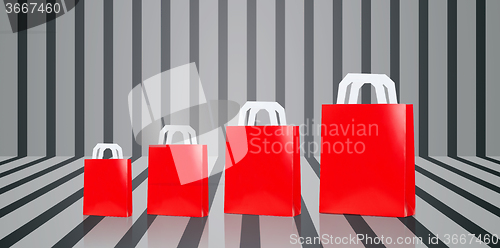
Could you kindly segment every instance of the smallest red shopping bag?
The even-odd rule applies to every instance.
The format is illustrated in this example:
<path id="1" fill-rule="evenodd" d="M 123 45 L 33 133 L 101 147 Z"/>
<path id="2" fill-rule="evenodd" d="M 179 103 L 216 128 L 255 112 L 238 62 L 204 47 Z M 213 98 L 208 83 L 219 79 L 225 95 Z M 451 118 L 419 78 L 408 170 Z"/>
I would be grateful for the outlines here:
<path id="1" fill-rule="evenodd" d="M 84 167 L 84 192 L 83 215 L 90 215 L 124 217 L 128 217 L 132 215 L 132 190 L 131 161 L 128 159 L 123 159 L 123 155 L 121 147 L 116 144 L 107 144 L 99 143 L 94 147 L 92 159 L 86 159 Z M 110 149 L 113 155 L 113 159 L 102 159 L 105 149 Z"/>
<path id="2" fill-rule="evenodd" d="M 165 125 L 160 132 L 159 141 L 159 145 L 150 145 L 149 150 L 148 179 L 148 191 L 147 214 L 175 216 L 204 217 L 208 215 L 208 167 L 207 146 L 203 145 L 197 144 L 196 134 L 193 128 L 189 126 L 179 125 Z M 172 144 L 172 138 L 175 132 L 182 133 L 184 140 L 184 144 Z"/>

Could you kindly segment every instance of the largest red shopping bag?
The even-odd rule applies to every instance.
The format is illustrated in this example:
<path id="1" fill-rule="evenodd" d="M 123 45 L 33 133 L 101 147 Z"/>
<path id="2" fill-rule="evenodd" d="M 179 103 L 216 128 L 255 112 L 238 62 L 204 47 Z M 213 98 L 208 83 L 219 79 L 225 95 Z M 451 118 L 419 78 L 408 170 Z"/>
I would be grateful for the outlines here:
<path id="1" fill-rule="evenodd" d="M 147 214 L 176 216 L 203 217 L 208 215 L 208 175 L 207 146 L 198 144 L 195 132 L 190 126 L 165 125 L 160 132 L 159 145 L 150 145 L 149 150 L 148 181 Z M 184 137 L 184 144 L 171 144 L 173 135 L 176 131 L 182 133 Z"/>
<path id="2" fill-rule="evenodd" d="M 131 163 L 130 159 L 123 159 L 123 153 L 121 147 L 116 144 L 105 144 L 101 143 L 96 145 L 93 151 L 92 159 L 86 159 L 84 166 L 84 184 L 83 215 L 111 216 L 118 217 L 128 217 L 132 215 L 132 186 Z M 110 149 L 113 155 L 113 159 L 102 159 L 105 149 Z"/>
<path id="3" fill-rule="evenodd" d="M 239 112 L 239 126 L 227 126 L 226 139 L 225 202 L 224 213 L 281 216 L 295 216 L 301 213 L 300 159 L 299 143 L 300 139 L 298 126 L 287 126 L 284 109 L 276 102 L 247 102 Z M 255 123 L 256 113 L 263 108 L 270 113 L 271 126 L 245 126 L 247 112 L 249 112 L 248 123 Z M 279 123 L 276 114 L 279 113 Z"/>
<path id="4" fill-rule="evenodd" d="M 322 109 L 320 197 L 320 212 L 324 213 L 369 215 L 380 216 L 403 217 L 415 214 L 414 132 L 413 125 L 413 105 L 397 104 L 396 94 L 394 84 L 386 75 L 358 74 L 349 74 L 340 82 L 337 105 L 323 105 Z M 374 86 L 379 104 L 356 104 L 360 87 L 369 82 Z M 349 104 L 343 104 L 346 97 L 347 85 L 351 85 Z M 385 88 L 388 92 L 389 104 L 386 104 Z"/>

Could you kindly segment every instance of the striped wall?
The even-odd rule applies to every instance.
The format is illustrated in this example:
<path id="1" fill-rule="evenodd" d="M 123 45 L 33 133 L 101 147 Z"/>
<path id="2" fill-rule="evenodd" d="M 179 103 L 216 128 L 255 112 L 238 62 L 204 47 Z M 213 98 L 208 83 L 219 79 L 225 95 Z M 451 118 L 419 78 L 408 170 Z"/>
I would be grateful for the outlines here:
<path id="1" fill-rule="evenodd" d="M 500 41 L 499 18 L 500 2 L 493 0 L 468 1 L 424 0 L 333 0 L 249 0 L 163 1 L 117 0 L 113 1 L 81 0 L 75 9 L 51 22 L 17 33 L 12 34 L 6 13 L 0 10 L 0 75 L 2 88 L 0 92 L 0 155 L 10 156 L 21 155 L 90 155 L 93 145 L 103 141 L 120 143 L 126 155 L 147 155 L 147 146 L 141 147 L 133 141 L 127 102 L 127 96 L 133 86 L 150 77 L 168 69 L 191 62 L 196 62 L 207 99 L 231 100 L 241 104 L 248 100 L 279 101 L 286 109 L 289 124 L 320 123 L 321 104 L 335 102 L 338 82 L 348 72 L 386 73 L 395 81 L 401 103 L 414 104 L 417 155 L 500 155 L 500 114 L 498 110 L 500 99 L 496 95 L 500 90 L 496 72 L 500 63 L 500 51 L 496 46 Z M 369 87 L 364 87 L 361 102 L 373 102 L 374 98 Z M 319 142 L 317 134 L 302 139 Z M 163 82 L 171 87 L 176 82 Z"/>

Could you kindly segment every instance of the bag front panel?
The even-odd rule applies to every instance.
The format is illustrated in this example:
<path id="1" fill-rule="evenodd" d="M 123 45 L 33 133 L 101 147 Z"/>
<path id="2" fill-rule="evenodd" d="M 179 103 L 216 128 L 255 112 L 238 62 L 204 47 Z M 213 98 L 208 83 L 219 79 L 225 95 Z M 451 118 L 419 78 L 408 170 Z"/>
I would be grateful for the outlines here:
<path id="1" fill-rule="evenodd" d="M 388 216 L 403 216 L 405 204 L 405 171 L 407 153 L 406 112 L 406 106 L 399 104 L 337 104 L 335 105 L 323 105 L 322 124 L 320 203 L 320 212 Z"/>
<path id="2" fill-rule="evenodd" d="M 129 217 L 132 213 L 132 199 L 131 176 L 131 161 L 127 159 L 86 159 L 84 167 L 84 215 L 114 216 L 121 217 Z"/>
<path id="3" fill-rule="evenodd" d="M 148 214 L 150 214 L 202 217 L 208 215 L 208 202 L 203 195 L 208 194 L 208 188 L 206 146 L 202 145 L 155 145 L 150 146 L 148 180 Z"/>
<path id="4" fill-rule="evenodd" d="M 294 156 L 299 153 L 298 143 L 293 139 L 297 133 L 298 127 L 288 126 L 235 126 L 227 128 L 225 186 L 225 213 L 251 214 L 283 216 L 291 216 L 299 212 L 294 207 L 297 192 L 300 198 L 300 173 L 298 183 L 296 170 L 300 170 L 300 164 L 296 165 Z"/>

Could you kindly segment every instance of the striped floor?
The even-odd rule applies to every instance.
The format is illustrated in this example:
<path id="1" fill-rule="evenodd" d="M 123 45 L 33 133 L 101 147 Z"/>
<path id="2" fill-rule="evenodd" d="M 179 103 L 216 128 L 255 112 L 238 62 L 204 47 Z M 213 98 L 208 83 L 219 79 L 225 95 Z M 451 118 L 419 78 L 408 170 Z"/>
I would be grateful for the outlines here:
<path id="1" fill-rule="evenodd" d="M 223 159 L 212 158 L 213 169 L 210 178 L 210 215 L 205 218 L 154 216 L 146 214 L 147 170 L 147 157 L 133 158 L 133 187 L 134 215 L 129 218 L 82 216 L 83 190 L 83 158 L 65 157 L 0 157 L 0 247 L 161 247 L 300 247 L 300 244 L 294 244 L 299 236 L 316 242 L 326 234 L 334 238 L 352 237 L 360 234 L 374 241 L 356 242 L 342 246 L 363 247 L 500 247 L 500 244 L 480 244 L 472 235 L 500 235 L 500 157 L 429 157 L 416 159 L 416 186 L 417 212 L 415 216 L 406 218 L 388 218 L 348 215 L 318 214 L 319 182 L 319 164 L 316 158 L 302 158 L 302 215 L 291 218 L 223 214 L 224 184 Z M 338 246 L 328 237 L 328 243 L 322 242 L 323 247 Z M 374 244 L 376 237 L 383 238 L 385 244 Z M 431 244 L 429 238 L 439 239 L 439 244 Z M 303 247 L 319 247 L 319 244 L 304 244 Z M 404 242 L 408 241 L 412 244 L 397 244 L 398 238 Z M 418 242 L 414 237 L 422 237 L 422 243 Z M 393 242 L 388 245 L 389 237 Z M 454 240 L 452 234 L 458 234 Z"/>

